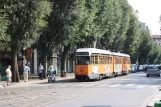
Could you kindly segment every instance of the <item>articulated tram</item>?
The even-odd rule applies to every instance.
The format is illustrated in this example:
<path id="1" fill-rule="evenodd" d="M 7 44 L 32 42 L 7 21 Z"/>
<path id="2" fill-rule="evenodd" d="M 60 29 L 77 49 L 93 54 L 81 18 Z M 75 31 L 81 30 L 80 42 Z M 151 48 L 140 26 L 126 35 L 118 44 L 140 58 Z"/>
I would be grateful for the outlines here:
<path id="1" fill-rule="evenodd" d="M 131 63 L 130 60 L 130 56 L 127 54 L 113 52 L 106 50 L 99 49 L 93 48 L 79 48 L 81 49 L 77 49 L 76 53 L 76 57 L 75 74 L 75 78 L 79 80 L 86 80 L 95 79 L 99 80 L 103 78 L 104 77 L 112 77 L 117 75 L 121 75 L 128 74 L 128 73 L 130 70 Z"/>

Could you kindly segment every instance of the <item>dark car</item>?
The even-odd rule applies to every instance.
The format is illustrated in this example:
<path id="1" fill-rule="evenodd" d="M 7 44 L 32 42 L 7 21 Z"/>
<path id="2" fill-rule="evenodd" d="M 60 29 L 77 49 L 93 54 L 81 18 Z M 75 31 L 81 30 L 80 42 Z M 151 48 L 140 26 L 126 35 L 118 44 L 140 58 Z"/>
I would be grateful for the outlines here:
<path id="1" fill-rule="evenodd" d="M 150 75 L 154 75 L 160 77 L 160 71 L 159 67 L 155 65 L 150 65 L 152 66 L 147 66 L 146 68 L 146 72 L 148 78 Z"/>

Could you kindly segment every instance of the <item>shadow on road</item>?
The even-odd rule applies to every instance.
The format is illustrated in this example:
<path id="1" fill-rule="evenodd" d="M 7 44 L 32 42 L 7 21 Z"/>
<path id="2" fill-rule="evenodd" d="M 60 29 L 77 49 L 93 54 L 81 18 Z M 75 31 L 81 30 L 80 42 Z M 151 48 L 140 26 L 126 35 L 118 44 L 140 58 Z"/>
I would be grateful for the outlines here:
<path id="1" fill-rule="evenodd" d="M 83 81 L 78 80 L 74 78 L 68 79 L 63 78 L 65 79 L 61 80 L 56 80 L 53 84 L 66 83 L 74 83 L 87 82 L 97 82 L 97 80 Z M 53 83 L 48 83 L 48 81 L 44 82 L 38 83 L 36 84 L 51 84 Z M 110 79 L 108 78 L 107 78 L 105 79 Z"/>
<path id="2" fill-rule="evenodd" d="M 128 84 L 129 86 L 134 84 L 135 85 L 152 85 L 150 86 L 157 85 L 161 85 L 161 77 L 152 76 L 148 77 L 146 77 L 146 73 L 142 72 L 139 72 L 135 73 L 130 74 L 132 73 L 128 74 L 130 75 L 119 76 L 111 78 L 104 78 L 104 79 L 99 81 L 95 80 L 88 81 L 90 85 L 91 82 L 93 82 L 97 84 L 108 84 L 112 85 L 119 84 L 126 85 Z M 87 82 L 85 81 L 81 81 L 77 80 L 74 78 L 69 78 L 71 79 L 65 78 L 61 78 L 61 80 L 59 79 L 55 81 L 57 82 L 52 83 L 48 83 L 48 81 L 43 82 L 39 83 L 36 84 L 57 84 L 61 83 L 59 84 L 64 83 L 74 83 Z"/>

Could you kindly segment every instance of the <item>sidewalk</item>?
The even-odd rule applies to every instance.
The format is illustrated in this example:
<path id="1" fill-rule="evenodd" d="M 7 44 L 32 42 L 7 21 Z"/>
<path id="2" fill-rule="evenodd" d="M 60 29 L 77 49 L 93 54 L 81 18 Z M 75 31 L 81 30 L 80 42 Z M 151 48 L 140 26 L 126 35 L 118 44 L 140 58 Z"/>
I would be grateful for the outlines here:
<path id="1" fill-rule="evenodd" d="M 27 82 L 24 82 L 24 80 L 20 80 L 20 82 L 15 83 L 17 82 L 11 83 L 11 86 L 9 87 L 21 87 L 30 85 L 35 84 L 47 82 L 49 81 L 46 79 L 41 80 L 39 79 L 31 79 Z M 59 73 L 56 77 L 56 81 L 67 81 L 73 79 L 74 79 L 75 76 L 74 73 L 69 73 L 65 76 L 67 77 L 60 77 Z M 0 88 L 5 88 L 7 87 L 3 87 L 6 86 L 6 81 L 0 81 Z"/>
<path id="2" fill-rule="evenodd" d="M 146 107 L 154 107 L 154 103 L 157 101 L 161 100 L 161 91 L 159 91 L 150 101 Z"/>

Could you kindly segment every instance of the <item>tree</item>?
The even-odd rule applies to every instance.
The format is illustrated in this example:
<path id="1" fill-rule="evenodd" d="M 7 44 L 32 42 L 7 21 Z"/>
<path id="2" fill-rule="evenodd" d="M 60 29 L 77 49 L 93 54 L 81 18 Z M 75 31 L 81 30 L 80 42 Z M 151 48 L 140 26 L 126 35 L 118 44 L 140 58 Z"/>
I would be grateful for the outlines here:
<path id="1" fill-rule="evenodd" d="M 62 70 L 64 70 L 65 66 L 65 61 L 69 48 L 69 39 L 70 35 L 74 32 L 71 26 L 73 26 L 73 24 L 77 18 L 76 17 L 76 8 L 81 2 L 82 1 L 72 0 L 52 0 L 50 1 L 54 4 L 53 5 L 52 9 L 53 11 L 50 16 L 48 20 L 48 27 L 46 27 L 43 31 L 43 32 L 40 37 L 39 42 L 39 43 L 44 54 L 43 55 L 44 69 L 45 67 L 44 71 L 46 71 L 47 67 L 46 68 L 47 58 L 47 54 L 48 52 L 53 50 L 53 48 L 57 47 L 60 45 L 64 46 L 64 50 L 62 54 L 62 62 L 63 62 L 62 66 Z M 79 23 L 78 20 L 77 21 L 77 23 Z M 45 75 L 45 72 L 44 73 Z"/>
<path id="2" fill-rule="evenodd" d="M 152 41 L 150 37 L 150 33 L 148 31 L 144 30 L 140 30 L 140 42 L 139 46 L 137 50 L 138 54 L 137 55 L 139 60 L 139 64 L 140 62 L 142 64 L 147 63 L 148 59 L 148 57 L 150 54 L 150 52 L 154 52 L 152 50 Z"/>
<path id="3" fill-rule="evenodd" d="M 152 64 L 160 63 L 160 59 L 161 51 L 160 47 L 155 43 L 152 41 L 150 46 L 151 48 L 151 49 L 148 55 L 149 63 Z"/>
<path id="4" fill-rule="evenodd" d="M 130 20 L 129 27 L 127 31 L 126 36 L 127 36 L 125 41 L 124 42 L 124 53 L 126 53 L 132 55 L 134 54 L 138 46 L 139 42 L 140 33 L 139 22 L 137 18 L 133 12 L 131 12 L 130 16 Z"/>
<path id="5" fill-rule="evenodd" d="M 0 5 L 1 9 L 0 10 L 0 41 L 3 42 L 3 41 L 7 42 L 9 39 L 7 35 L 6 36 L 6 32 L 8 25 L 9 22 L 8 21 L 7 16 L 5 12 Z"/>
<path id="6" fill-rule="evenodd" d="M 5 10 L 8 17 L 9 23 L 7 30 L 7 32 L 11 39 L 11 61 L 13 82 L 19 81 L 18 78 L 18 72 L 17 55 L 18 51 L 24 46 L 29 46 L 38 36 L 38 35 L 47 24 L 47 23 L 46 19 L 49 15 L 51 11 L 51 3 L 46 0 L 16 0 L 12 1 L 8 0 L 4 0 L 0 2 L 4 5 L 4 10 Z"/>
<path id="7" fill-rule="evenodd" d="M 114 37 L 113 45 L 113 49 L 117 51 L 122 51 L 124 46 L 124 42 L 126 39 L 126 34 L 129 27 L 130 15 L 132 11 L 132 9 L 130 5 L 129 5 L 127 0 L 119 0 L 118 4 L 119 2 L 120 6 L 121 9 L 120 12 L 122 14 L 120 19 L 121 19 L 120 27 L 117 32 L 115 39 Z"/>
<path id="8" fill-rule="evenodd" d="M 108 0 L 108 1 L 106 0 L 105 7 L 106 10 L 104 15 L 106 16 L 104 23 L 105 29 L 103 35 L 102 33 L 101 41 L 101 45 L 107 49 L 109 49 L 113 50 L 113 45 L 115 37 L 116 38 L 118 30 L 119 30 L 121 22 L 121 17 L 122 17 L 120 5 L 119 0 Z"/>

